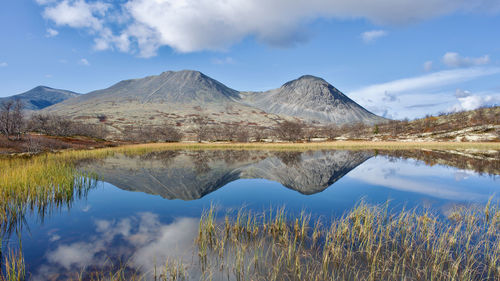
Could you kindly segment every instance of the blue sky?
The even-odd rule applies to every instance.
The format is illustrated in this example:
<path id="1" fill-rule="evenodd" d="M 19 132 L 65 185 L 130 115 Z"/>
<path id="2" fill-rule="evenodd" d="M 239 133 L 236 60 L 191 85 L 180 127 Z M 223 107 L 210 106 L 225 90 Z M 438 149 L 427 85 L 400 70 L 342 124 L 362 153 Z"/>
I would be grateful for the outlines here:
<path id="1" fill-rule="evenodd" d="M 359 103 L 375 113 L 392 118 L 418 117 L 439 112 L 474 108 L 484 105 L 500 104 L 500 0 L 467 0 L 381 0 L 375 1 L 351 0 L 74 0 L 5 0 L 0 5 L 0 97 L 18 94 L 39 85 L 71 90 L 82 93 L 107 87 L 121 80 L 158 74 L 168 70 L 196 69 L 238 90 L 265 90 L 279 87 L 284 83 L 305 74 L 320 76 Z"/>

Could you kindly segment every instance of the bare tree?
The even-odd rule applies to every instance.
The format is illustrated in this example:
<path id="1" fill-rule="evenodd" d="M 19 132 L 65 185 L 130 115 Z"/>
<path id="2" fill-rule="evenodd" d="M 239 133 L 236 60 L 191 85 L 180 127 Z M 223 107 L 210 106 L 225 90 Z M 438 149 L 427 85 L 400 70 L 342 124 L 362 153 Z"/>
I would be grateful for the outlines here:
<path id="1" fill-rule="evenodd" d="M 0 132 L 5 135 L 9 140 L 14 134 L 19 140 L 24 126 L 23 105 L 19 99 L 14 101 L 10 100 L 8 101 L 4 101 L 0 106 Z"/>
<path id="2" fill-rule="evenodd" d="M 103 139 L 107 136 L 108 132 L 104 124 L 88 124 L 71 120 L 60 116 L 55 115 L 33 114 L 27 123 L 27 129 L 31 131 L 54 136 L 85 136 L 94 138 Z"/>
<path id="3" fill-rule="evenodd" d="M 182 140 L 183 135 L 179 130 L 172 126 L 168 124 L 164 124 L 164 125 L 156 129 L 161 139 L 161 141 L 170 142 L 178 142 Z"/>
<path id="4" fill-rule="evenodd" d="M 250 134 L 248 128 L 246 128 L 238 125 L 235 134 L 235 140 L 239 142 L 248 142 L 250 138 Z"/>
<path id="5" fill-rule="evenodd" d="M 195 125 L 195 127 L 193 130 L 196 136 L 198 142 L 200 142 L 208 139 L 210 132 L 209 123 L 209 119 L 205 115 L 201 115 L 196 117 L 192 120 Z"/>
<path id="6" fill-rule="evenodd" d="M 303 129 L 304 125 L 300 122 L 288 121 L 289 120 L 279 123 L 275 130 L 276 134 L 280 139 L 288 141 L 296 141 L 302 139 L 303 135 Z"/>

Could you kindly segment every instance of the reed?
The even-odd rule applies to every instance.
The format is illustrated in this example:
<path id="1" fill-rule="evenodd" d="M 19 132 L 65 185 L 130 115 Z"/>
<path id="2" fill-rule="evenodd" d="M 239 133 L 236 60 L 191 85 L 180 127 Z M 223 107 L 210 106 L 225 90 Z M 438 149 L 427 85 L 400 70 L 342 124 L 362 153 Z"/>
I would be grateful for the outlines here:
<path id="1" fill-rule="evenodd" d="M 443 218 L 426 211 L 409 210 L 396 213 L 389 212 L 386 206 L 372 206 L 362 203 L 340 218 L 333 220 L 329 227 L 323 227 L 318 223 L 311 225 L 308 215 L 303 214 L 296 218 L 289 217 L 283 209 L 267 214 L 253 214 L 249 212 L 241 212 L 232 219 L 226 217 L 223 222 L 215 223 L 215 213 L 212 208 L 202 216 L 198 237 L 196 241 L 198 248 L 203 250 L 203 276 L 229 276 L 229 280 L 500 280 L 500 211 L 490 203 L 482 210 L 461 208 L 453 211 L 448 218 Z"/>
<path id="2" fill-rule="evenodd" d="M 26 275 L 25 265 L 24 258 L 21 252 L 17 252 L 11 251 L 8 256 L 5 257 L 5 274 L 1 274 L 2 272 L 0 269 L 0 281 L 25 281 L 27 276 Z"/>
<path id="3" fill-rule="evenodd" d="M 24 215 L 28 212 L 36 212 L 42 220 L 44 215 L 62 206 L 70 206 L 75 198 L 79 198 L 86 195 L 89 189 L 96 185 L 96 176 L 78 171 L 75 166 L 77 160 L 84 159 L 76 152 L 72 153 L 50 154 L 36 156 L 28 158 L 9 158 L 0 160 L 0 229 L 3 234 L 11 229 L 19 222 L 23 220 Z"/>
<path id="4" fill-rule="evenodd" d="M 219 215 L 214 205 L 201 216 L 197 238 L 194 242 L 197 250 L 191 262 L 187 263 L 172 258 L 164 262 L 164 266 L 151 272 L 141 273 L 125 264 L 115 269 L 76 274 L 73 280 L 112 281 L 130 280 L 141 281 L 153 280 L 166 281 L 189 280 L 380 280 L 500 280 L 500 209 L 491 201 L 481 208 L 454 208 L 447 217 L 436 215 L 429 211 L 419 209 L 396 211 L 389 210 L 387 204 L 374 206 L 361 202 L 350 211 L 328 223 L 316 220 L 312 221 L 310 215 L 303 212 L 297 216 L 288 215 L 285 208 L 272 209 L 262 213 L 241 210 L 236 214 Z M 24 259 L 18 254 L 11 254 L 5 261 L 7 271 L 0 280 L 25 280 Z"/>

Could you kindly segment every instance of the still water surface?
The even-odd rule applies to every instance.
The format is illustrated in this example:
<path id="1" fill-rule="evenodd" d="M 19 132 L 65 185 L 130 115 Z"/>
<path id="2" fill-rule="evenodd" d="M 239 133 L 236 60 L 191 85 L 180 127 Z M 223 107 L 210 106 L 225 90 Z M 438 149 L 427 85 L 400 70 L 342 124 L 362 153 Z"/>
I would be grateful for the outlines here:
<path id="1" fill-rule="evenodd" d="M 65 272 L 104 267 L 112 262 L 123 261 L 136 268 L 147 270 L 169 257 L 192 259 L 192 244 L 197 233 L 200 214 L 212 205 L 216 205 L 220 213 L 234 212 L 243 207 L 248 210 L 263 211 L 282 206 L 293 216 L 305 210 L 315 218 L 329 219 L 341 215 L 362 200 L 375 204 L 389 203 L 391 209 L 414 208 L 427 208 L 443 216 L 455 205 L 485 203 L 492 195 L 496 200 L 500 195 L 500 179 L 497 175 L 498 159 L 481 163 L 494 167 L 487 173 L 476 173 L 468 164 L 457 165 L 465 160 L 442 159 L 437 162 L 470 167 L 465 169 L 442 164 L 428 165 L 424 162 L 410 157 L 398 158 L 369 151 L 268 152 L 264 151 L 161 151 L 138 156 L 116 155 L 110 158 L 80 163 L 80 169 L 98 174 L 101 181 L 91 190 L 86 198 L 75 201 L 70 208 L 65 208 L 44 218 L 29 216 L 22 234 L 23 250 L 28 268 L 33 280 L 65 280 Z M 9 243 L 17 244 L 15 236 Z"/>

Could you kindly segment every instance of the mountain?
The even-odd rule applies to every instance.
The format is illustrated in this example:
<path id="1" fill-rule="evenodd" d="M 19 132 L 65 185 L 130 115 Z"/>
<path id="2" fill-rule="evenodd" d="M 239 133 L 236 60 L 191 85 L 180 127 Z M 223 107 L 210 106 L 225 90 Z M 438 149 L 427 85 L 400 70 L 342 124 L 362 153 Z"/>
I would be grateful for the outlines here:
<path id="1" fill-rule="evenodd" d="M 29 110 L 40 110 L 50 106 L 61 102 L 74 97 L 79 96 L 79 94 L 71 91 L 51 88 L 46 86 L 38 86 L 24 93 L 3 98 L 0 98 L 0 103 L 5 101 L 18 99 L 24 103 L 24 109 Z"/>
<path id="2" fill-rule="evenodd" d="M 209 124 L 232 125 L 248 128 L 273 127 L 281 121 L 301 119 L 308 122 L 328 124 L 334 123 L 339 125 L 358 122 L 372 124 L 387 121 L 367 111 L 322 79 L 311 76 L 305 76 L 285 84 L 281 88 L 265 92 L 239 92 L 197 71 L 186 70 L 177 72 L 168 71 L 159 75 L 136 79 L 122 81 L 108 88 L 91 92 L 57 104 L 46 109 L 45 112 L 57 114 L 91 123 L 103 122 L 114 135 L 126 134 L 130 127 L 145 125 L 159 126 L 168 123 L 188 132 L 198 125 L 194 122 L 201 117 L 205 118 Z"/>
<path id="3" fill-rule="evenodd" d="M 353 169 L 373 156 L 373 153 L 364 151 L 330 151 L 296 152 L 242 151 L 159 151 L 140 156 L 127 156 L 120 154 L 97 161 L 87 161 L 78 166 L 81 170 L 97 174 L 101 180 L 105 181 L 125 190 L 142 192 L 161 196 L 168 199 L 195 200 L 215 191 L 229 183 L 239 179 L 266 179 L 277 182 L 288 188 L 307 195 L 321 192 L 333 184 Z"/>
<path id="4" fill-rule="evenodd" d="M 282 115 L 286 115 L 300 118 L 307 121 L 327 123 L 343 124 L 360 122 L 371 125 L 386 121 L 385 119 L 374 114 L 366 110 L 323 79 L 310 75 L 306 75 L 294 80 L 286 83 L 280 88 L 265 92 L 247 93 L 242 94 L 243 101 L 247 104 L 258 108 L 267 112 Z"/>
<path id="5" fill-rule="evenodd" d="M 175 104 L 194 103 L 199 104 L 217 102 L 230 102 L 239 98 L 239 92 L 229 88 L 221 83 L 197 71 L 180 71 L 178 72 L 168 71 L 156 76 L 150 76 L 140 79 L 125 80 L 105 89 L 92 92 L 60 105 L 65 106 L 97 101 L 102 102 L 135 101 L 142 104 L 153 103 L 177 103 Z"/>
<path id="6" fill-rule="evenodd" d="M 118 135 L 128 133 L 128 128 L 143 125 L 159 126 L 168 123 L 184 130 L 189 130 L 196 125 L 193 120 L 203 116 L 210 124 L 237 124 L 243 126 L 254 125 L 273 126 L 282 119 L 276 115 L 267 113 L 242 103 L 239 92 L 197 71 L 184 70 L 176 72 L 168 71 L 156 76 L 150 76 L 143 78 L 122 81 L 106 89 L 94 91 L 48 108 L 44 111 L 91 123 L 99 123 L 99 117 L 106 116 L 106 125 L 112 134 Z"/>

